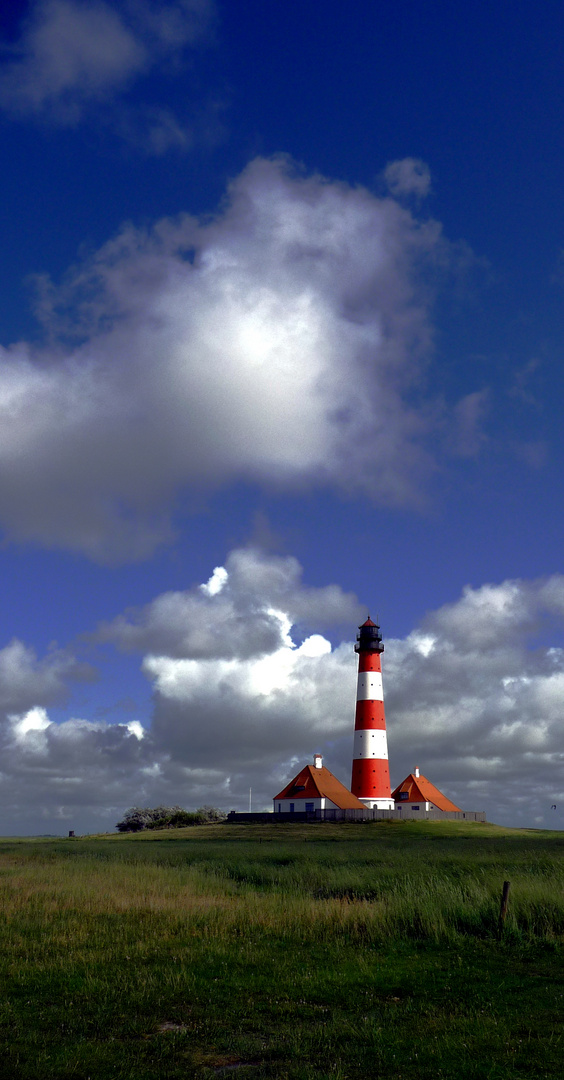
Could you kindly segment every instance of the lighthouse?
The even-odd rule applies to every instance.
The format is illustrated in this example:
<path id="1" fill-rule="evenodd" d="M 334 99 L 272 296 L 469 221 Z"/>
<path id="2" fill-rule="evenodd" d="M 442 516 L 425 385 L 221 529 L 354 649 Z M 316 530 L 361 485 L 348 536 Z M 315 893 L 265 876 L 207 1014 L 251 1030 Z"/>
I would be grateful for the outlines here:
<path id="1" fill-rule="evenodd" d="M 369 618 L 359 628 L 355 649 L 359 657 L 351 792 L 370 809 L 393 810 L 395 805 L 391 796 L 380 656 L 384 649 L 379 626 Z"/>

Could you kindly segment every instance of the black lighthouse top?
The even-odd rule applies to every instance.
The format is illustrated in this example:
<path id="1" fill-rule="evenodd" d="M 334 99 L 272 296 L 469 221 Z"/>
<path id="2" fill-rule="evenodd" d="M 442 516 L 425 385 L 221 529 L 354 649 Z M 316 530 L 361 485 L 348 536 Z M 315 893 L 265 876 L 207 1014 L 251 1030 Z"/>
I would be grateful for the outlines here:
<path id="1" fill-rule="evenodd" d="M 355 652 L 375 652 L 382 653 L 384 650 L 384 646 L 380 632 L 380 627 L 369 618 L 359 628 L 359 633 L 357 637 L 358 644 L 355 645 Z"/>

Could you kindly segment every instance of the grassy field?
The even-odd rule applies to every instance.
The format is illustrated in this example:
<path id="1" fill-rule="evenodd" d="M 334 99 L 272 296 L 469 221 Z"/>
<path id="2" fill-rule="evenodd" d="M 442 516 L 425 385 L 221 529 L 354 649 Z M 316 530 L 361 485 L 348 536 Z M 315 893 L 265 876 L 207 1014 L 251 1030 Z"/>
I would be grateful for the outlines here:
<path id="1" fill-rule="evenodd" d="M 562 1075 L 564 990 L 564 834 L 505 830 L 484 824 L 380 822 L 363 825 L 208 826 L 167 832 L 70 840 L 0 840 L 1 999 L 0 1014 L 3 1036 L 0 1077 L 36 1080 L 177 1080 L 195 1077 L 280 1078 L 290 1080 L 367 1080 L 510 1080 Z M 503 935 L 498 937 L 499 901 L 504 880 L 511 880 L 509 911 Z"/>

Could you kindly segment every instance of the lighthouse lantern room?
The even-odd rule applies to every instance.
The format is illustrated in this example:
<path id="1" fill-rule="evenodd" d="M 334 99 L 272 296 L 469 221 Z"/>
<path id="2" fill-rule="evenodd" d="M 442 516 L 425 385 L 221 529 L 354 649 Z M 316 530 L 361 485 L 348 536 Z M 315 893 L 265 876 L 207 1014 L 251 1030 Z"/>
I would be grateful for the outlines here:
<path id="1" fill-rule="evenodd" d="M 359 658 L 351 791 L 368 809 L 393 810 L 395 804 L 391 796 L 380 656 L 384 649 L 379 626 L 369 618 L 359 628 L 355 649 Z"/>

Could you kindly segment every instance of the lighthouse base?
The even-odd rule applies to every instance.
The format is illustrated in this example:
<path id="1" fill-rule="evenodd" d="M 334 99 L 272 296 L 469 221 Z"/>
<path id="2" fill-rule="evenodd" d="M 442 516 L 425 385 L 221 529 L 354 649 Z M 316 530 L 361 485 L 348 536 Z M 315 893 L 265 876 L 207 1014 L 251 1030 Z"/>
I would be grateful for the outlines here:
<path id="1" fill-rule="evenodd" d="M 362 798 L 362 796 L 357 796 L 362 803 L 369 809 L 378 810 L 395 810 L 395 803 L 393 799 L 387 798 L 376 799 L 374 798 Z"/>

